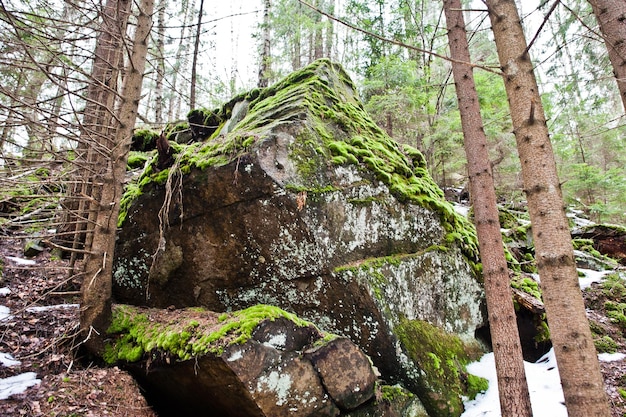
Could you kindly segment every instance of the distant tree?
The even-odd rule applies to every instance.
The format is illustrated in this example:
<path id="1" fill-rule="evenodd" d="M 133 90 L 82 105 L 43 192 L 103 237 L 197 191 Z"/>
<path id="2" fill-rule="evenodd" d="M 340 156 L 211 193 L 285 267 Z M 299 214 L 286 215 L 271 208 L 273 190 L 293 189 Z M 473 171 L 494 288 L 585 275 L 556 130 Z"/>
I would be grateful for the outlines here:
<path id="1" fill-rule="evenodd" d="M 92 181 L 102 183 L 102 189 L 95 195 L 97 206 L 92 239 L 84 265 L 81 306 L 80 327 L 87 347 L 92 351 L 99 354 L 103 353 L 104 341 L 111 319 L 112 275 L 113 255 L 116 241 L 117 221 L 125 176 L 128 153 L 130 148 L 130 140 L 137 116 L 148 48 L 148 41 L 152 23 L 152 15 L 154 7 L 154 0 L 143 0 L 138 4 L 139 8 L 131 51 L 121 92 L 121 102 L 110 125 L 111 136 L 105 145 L 101 168 Z"/>
<path id="2" fill-rule="evenodd" d="M 570 417 L 610 416 L 609 406 L 603 386 L 603 381 L 579 285 L 568 221 L 566 216 L 552 147 L 538 87 L 517 8 L 514 0 L 486 0 L 505 83 L 521 166 L 525 193 L 527 198 L 535 249 L 535 257 L 540 276 L 548 323 L 560 374 L 567 408 Z"/>
<path id="3" fill-rule="evenodd" d="M 622 0 L 589 0 L 597 20 L 608 51 L 608 55 L 612 64 L 619 91 L 625 111 L 626 111 L 626 25 L 625 21 L 626 17 L 626 2 Z"/>
<path id="4" fill-rule="evenodd" d="M 198 15 L 194 40 L 194 48 L 192 56 L 191 80 L 190 85 L 190 96 L 189 103 L 190 109 L 194 109 L 196 105 L 196 94 L 197 66 L 200 43 L 200 40 L 202 32 L 202 25 L 203 11 L 204 0 L 200 0 L 200 4 L 198 12 Z"/>
<path id="5" fill-rule="evenodd" d="M 165 71 L 165 16 L 167 1 L 165 0 L 159 0 L 157 8 L 157 17 L 155 51 L 154 50 L 156 63 L 154 66 L 156 72 L 155 79 L 155 108 L 154 122 L 159 125 L 163 123 L 163 111 L 165 107 L 164 91 Z"/>
<path id="6" fill-rule="evenodd" d="M 267 87 L 269 84 L 269 79 L 271 59 L 271 31 L 270 22 L 271 0 L 264 0 L 263 20 L 262 27 L 262 46 L 260 62 L 259 75 L 258 87 Z"/>

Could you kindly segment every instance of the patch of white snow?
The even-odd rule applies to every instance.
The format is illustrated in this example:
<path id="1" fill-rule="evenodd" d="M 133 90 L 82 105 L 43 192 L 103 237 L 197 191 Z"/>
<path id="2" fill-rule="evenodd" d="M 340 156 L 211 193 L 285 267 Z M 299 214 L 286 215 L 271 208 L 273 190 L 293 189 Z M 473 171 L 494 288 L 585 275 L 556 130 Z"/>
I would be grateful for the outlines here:
<path id="1" fill-rule="evenodd" d="M 36 374 L 33 372 L 28 372 L 11 377 L 0 379 L 0 400 L 4 400 L 8 398 L 13 395 L 23 393 L 28 388 L 38 384 L 42 381 L 36 378 Z"/>

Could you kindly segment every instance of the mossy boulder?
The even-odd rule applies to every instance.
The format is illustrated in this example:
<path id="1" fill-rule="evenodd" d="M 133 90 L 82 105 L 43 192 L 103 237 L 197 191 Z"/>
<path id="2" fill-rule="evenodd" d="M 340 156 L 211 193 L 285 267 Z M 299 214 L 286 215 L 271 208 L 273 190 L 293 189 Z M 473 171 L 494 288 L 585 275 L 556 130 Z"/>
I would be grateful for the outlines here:
<path id="1" fill-rule="evenodd" d="M 156 162 L 149 165 L 136 183 L 129 186 L 123 202 L 114 276 L 114 294 L 120 302 L 157 307 L 203 306 L 214 311 L 233 311 L 261 303 L 283 307 L 327 330 L 352 339 L 371 357 L 386 382 L 400 383 L 422 398 L 432 386 L 423 382 L 425 370 L 408 353 L 411 347 L 394 332 L 402 318 L 427 322 L 467 344 L 475 344 L 474 331 L 485 324 L 484 295 L 480 280 L 474 227 L 453 209 L 427 172 L 423 157 L 416 149 L 396 143 L 371 120 L 358 99 L 354 85 L 340 66 L 322 59 L 266 89 L 256 90 L 237 97 L 217 111 L 197 110 L 189 114 L 195 143 L 188 145 L 172 144 L 174 165 L 157 173 Z M 441 394 L 457 398 L 466 394 L 461 387 Z M 428 410 L 433 416 L 456 414 L 434 409 Z"/>
<path id="2" fill-rule="evenodd" d="M 165 415 L 217 415 L 225 417 L 287 417 L 332 417 L 340 415 L 340 410 L 355 410 L 374 397 L 376 375 L 368 358 L 359 348 L 346 338 L 323 334 L 313 325 L 281 309 L 265 305 L 257 305 L 244 310 L 222 314 L 198 308 L 175 310 L 141 308 L 117 305 L 114 311 L 105 358 L 108 362 L 120 364 L 128 368 L 147 391 L 153 404 Z"/>

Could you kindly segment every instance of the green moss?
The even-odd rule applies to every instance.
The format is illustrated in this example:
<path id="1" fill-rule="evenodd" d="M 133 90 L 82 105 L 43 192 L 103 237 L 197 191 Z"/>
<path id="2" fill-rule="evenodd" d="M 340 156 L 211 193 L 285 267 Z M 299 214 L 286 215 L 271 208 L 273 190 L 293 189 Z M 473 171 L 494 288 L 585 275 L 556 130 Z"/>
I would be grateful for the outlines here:
<path id="1" fill-rule="evenodd" d="M 142 168 L 145 164 L 150 158 L 151 156 L 144 152 L 131 151 L 129 154 L 127 164 L 128 168 L 131 169 Z"/>
<path id="2" fill-rule="evenodd" d="M 604 281 L 602 284 L 602 291 L 605 296 L 611 300 L 616 301 L 621 301 L 626 302 L 626 282 L 619 274 L 615 273 L 606 276 Z"/>
<path id="3" fill-rule="evenodd" d="M 441 329 L 424 321 L 401 318 L 399 324 L 394 330 L 408 355 L 419 367 L 423 373 L 417 393 L 431 416 L 459 416 L 463 410 L 463 402 L 462 397 L 470 397 L 486 389 L 485 382 L 477 379 L 477 377 L 470 378 L 464 366 L 473 358 L 471 350 L 456 336 L 447 333 Z"/>
<path id="4" fill-rule="evenodd" d="M 618 392 L 621 397 L 626 400 L 626 389 L 622 388 L 619 388 L 618 386 Z"/>
<path id="5" fill-rule="evenodd" d="M 389 403 L 402 402 L 406 401 L 414 396 L 411 392 L 398 385 L 391 386 L 387 385 L 383 385 L 380 387 L 381 393 L 381 399 Z"/>
<path id="6" fill-rule="evenodd" d="M 618 346 L 616 342 L 610 337 L 610 336 L 607 335 L 594 339 L 594 344 L 596 349 L 598 353 L 613 353 L 617 352 Z"/>
<path id="7" fill-rule="evenodd" d="M 467 395 L 470 400 L 474 400 L 476 396 L 481 393 L 487 391 L 489 385 L 489 381 L 484 378 L 470 374 L 467 374 Z"/>
<path id="8" fill-rule="evenodd" d="M 187 309 L 188 314 L 180 313 L 179 316 L 187 318 L 165 323 L 153 321 L 139 308 L 128 306 L 118 306 L 114 309 L 112 322 L 108 332 L 112 339 L 106 347 L 103 357 L 109 364 L 119 361 L 136 362 L 148 354 L 160 353 L 181 360 L 188 360 L 196 356 L 211 353 L 219 355 L 227 345 L 244 343 L 250 338 L 253 330 L 264 320 L 273 320 L 277 318 L 287 318 L 302 328 L 313 325 L 277 307 L 265 305 L 257 305 L 247 309 L 221 315 L 217 321 L 208 323 L 202 318 L 203 311 Z"/>
<path id="9" fill-rule="evenodd" d="M 152 150 L 156 148 L 156 143 L 158 136 L 159 138 L 160 133 L 149 129 L 139 129 L 134 132 L 132 138 L 132 149 L 135 151 L 148 151 Z"/>
<path id="10" fill-rule="evenodd" d="M 542 294 L 538 282 L 531 278 L 527 277 L 522 277 L 518 276 L 511 280 L 511 286 L 533 296 L 534 297 L 539 300 L 542 300 Z"/>

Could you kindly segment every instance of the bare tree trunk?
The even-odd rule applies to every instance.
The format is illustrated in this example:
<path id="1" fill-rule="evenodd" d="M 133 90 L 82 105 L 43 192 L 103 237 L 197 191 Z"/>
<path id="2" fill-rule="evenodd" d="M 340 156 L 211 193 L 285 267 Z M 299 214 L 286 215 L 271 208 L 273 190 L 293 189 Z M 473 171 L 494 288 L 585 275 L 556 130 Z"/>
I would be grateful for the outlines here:
<path id="1" fill-rule="evenodd" d="M 103 184 L 99 205 L 100 209 L 97 214 L 93 240 L 90 249 L 90 254 L 85 261 L 85 278 L 83 282 L 80 324 L 82 333 L 86 336 L 85 344 L 93 353 L 102 354 L 104 347 L 104 341 L 111 317 L 112 268 L 120 200 L 123 192 L 123 184 L 133 128 L 136 120 L 148 48 L 148 40 L 151 27 L 154 0 L 141 0 L 132 50 L 123 87 L 121 104 L 117 113 L 120 117 L 114 121 L 116 126 L 112 147 L 106 161 L 106 170 L 101 177 Z"/>
<path id="2" fill-rule="evenodd" d="M 528 51 L 515 0 L 486 0 L 504 79 L 521 164 L 523 181 L 531 220 L 535 249 L 535 256 L 541 279 L 541 284 L 551 336 L 560 373 L 566 405 L 570 417 L 610 416 L 609 406 L 603 386 L 603 381 L 579 285 L 571 238 L 553 152 L 532 63 Z"/>
<path id="3" fill-rule="evenodd" d="M 589 0 L 601 30 L 608 52 L 609 58 L 613 67 L 622 102 L 626 112 L 626 5 L 625 0 Z"/>
<path id="4" fill-rule="evenodd" d="M 453 73 L 464 136 L 464 141 L 468 164 L 470 192 L 478 238 L 492 342 L 495 359 L 502 416 L 532 417 L 532 411 L 524 367 L 523 358 L 513 301 L 499 220 L 499 215 L 491 166 L 489 159 L 487 138 L 484 129 L 472 70 L 464 19 L 460 0 L 443 0 L 446 18 Z"/>
<path id="5" fill-rule="evenodd" d="M 197 69 L 197 62 L 199 50 L 201 31 L 203 10 L 204 0 L 200 0 L 200 5 L 198 13 L 198 18 L 197 22 L 193 56 L 192 57 L 191 82 L 190 89 L 190 109 L 194 109 L 196 105 L 196 91 Z"/>
<path id="6" fill-rule="evenodd" d="M 263 26 L 263 32 L 262 39 L 263 45 L 259 73 L 258 87 L 267 87 L 269 84 L 269 80 L 271 57 L 271 35 L 270 20 L 271 0 L 265 0 L 264 3 Z"/>
<path id="7" fill-rule="evenodd" d="M 70 265 L 74 267 L 78 258 L 80 249 L 89 247 L 96 216 L 99 209 L 99 189 L 101 182 L 96 180 L 106 163 L 107 151 L 112 148 L 111 136 L 115 134 L 112 128 L 114 120 L 113 115 L 118 92 L 117 84 L 122 63 L 122 46 L 130 11 L 131 0 L 108 0 L 101 13 L 102 20 L 96 45 L 90 82 L 87 89 L 86 102 L 81 127 L 81 134 L 77 150 L 76 163 L 78 167 L 75 184 L 70 196 L 64 203 L 66 210 L 64 225 L 61 229 L 62 235 L 73 236 L 73 240 L 70 244 L 73 250 Z"/>
<path id="8" fill-rule="evenodd" d="M 188 62 L 187 58 L 188 44 L 186 41 L 187 33 L 187 28 L 192 20 L 192 15 L 189 11 L 189 1 L 185 0 L 181 2 L 183 17 L 183 27 L 181 31 L 179 43 L 174 62 L 173 69 L 173 73 L 171 81 L 171 90 L 175 93 L 174 97 L 170 98 L 168 109 L 168 119 L 173 120 L 178 119 L 181 108 L 181 94 L 178 87 L 178 76 L 180 72 L 186 69 Z"/>
<path id="9" fill-rule="evenodd" d="M 159 125 L 163 123 L 163 111 L 165 103 L 164 96 L 164 88 L 163 88 L 165 73 L 165 60 L 164 56 L 165 34 L 165 18 L 166 0 L 159 0 L 157 18 L 156 61 L 155 70 L 156 68 L 155 91 L 155 123 Z"/>
<path id="10" fill-rule="evenodd" d="M 314 21 L 313 52 L 313 60 L 321 59 L 324 55 L 324 43 L 323 41 L 324 29 L 321 16 L 319 13 L 314 13 Z M 321 8 L 321 0 L 316 0 L 315 5 L 318 9 Z"/>

